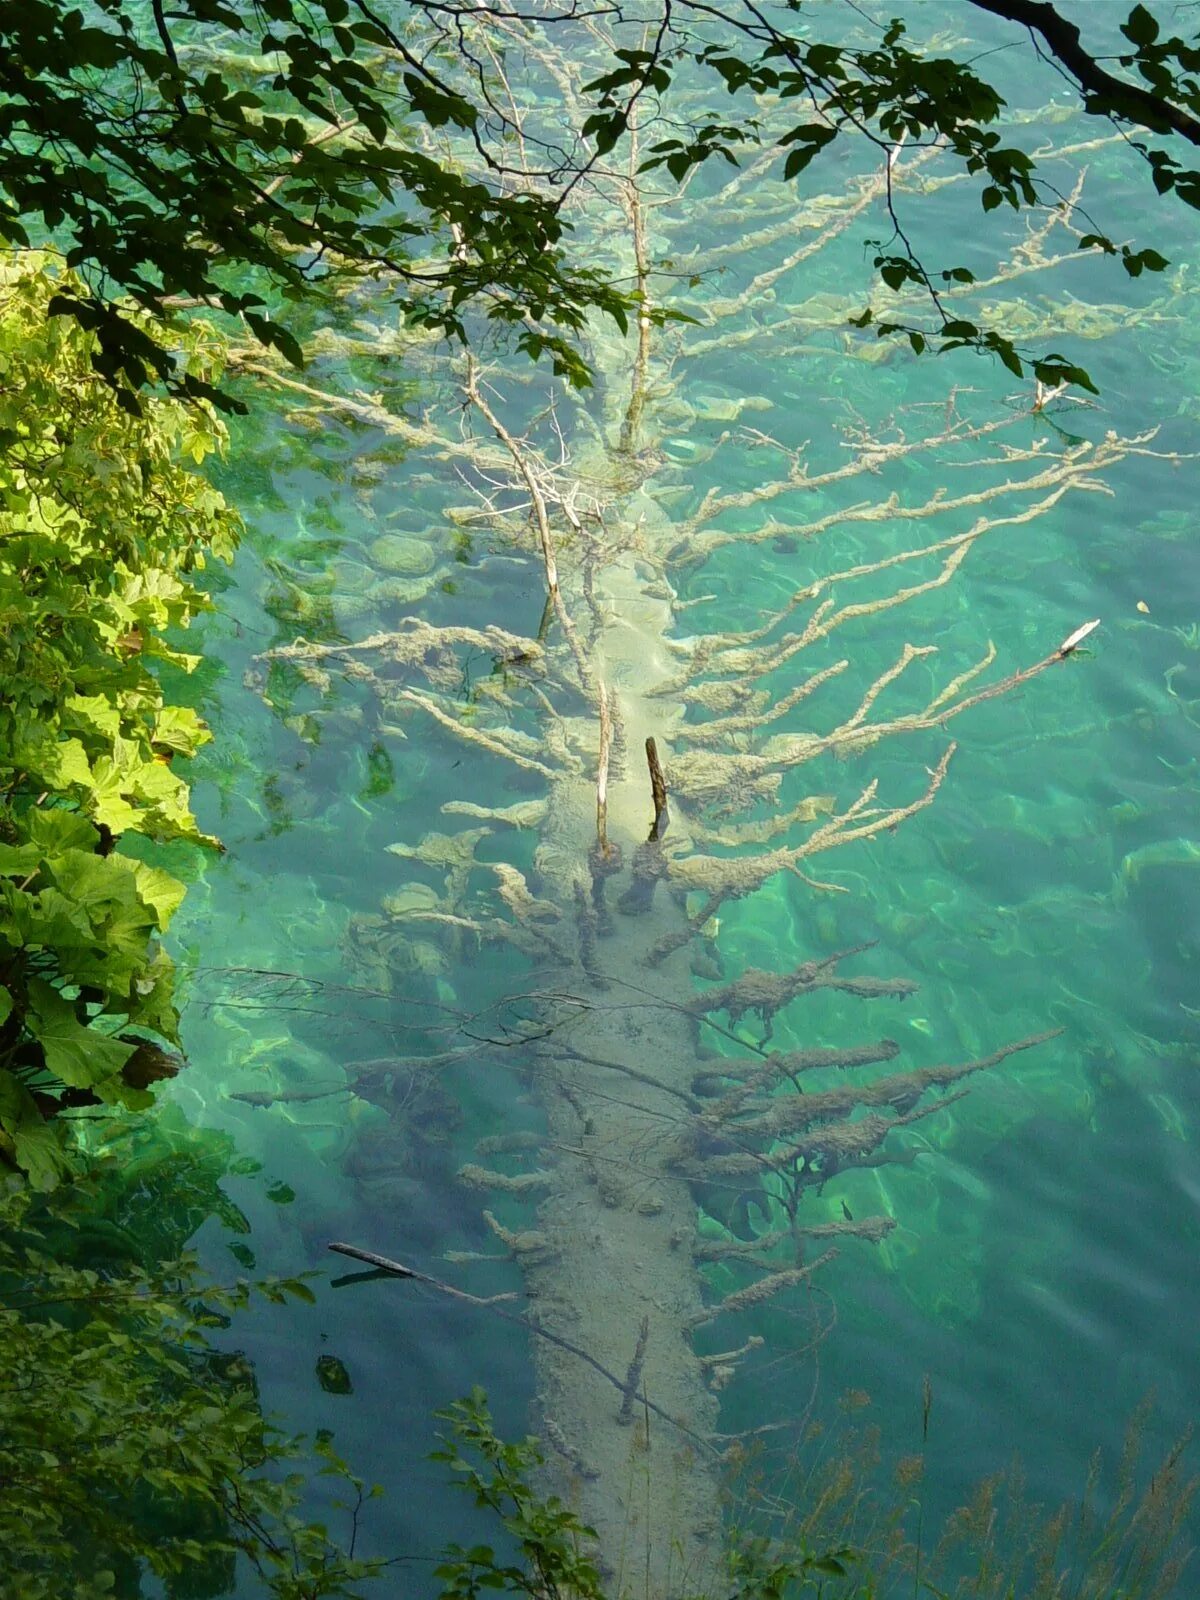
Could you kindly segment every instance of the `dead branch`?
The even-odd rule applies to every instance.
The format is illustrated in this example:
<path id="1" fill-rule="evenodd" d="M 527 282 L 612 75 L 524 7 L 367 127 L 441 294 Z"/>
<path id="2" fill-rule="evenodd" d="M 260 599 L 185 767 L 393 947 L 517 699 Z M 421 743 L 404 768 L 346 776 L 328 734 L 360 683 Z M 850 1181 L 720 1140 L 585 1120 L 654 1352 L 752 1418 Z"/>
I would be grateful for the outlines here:
<path id="1" fill-rule="evenodd" d="M 737 1313 L 759 1305 L 788 1289 L 807 1282 L 815 1272 L 837 1257 L 838 1251 L 830 1249 L 808 1266 L 780 1271 L 769 1275 L 741 1290 L 733 1292 L 715 1305 L 706 1308 L 689 1319 L 688 1327 L 693 1329 L 715 1319 L 720 1315 Z"/>
<path id="2" fill-rule="evenodd" d="M 633 1409 L 639 1387 L 642 1381 L 642 1375 L 649 1338 L 649 1315 L 643 1317 L 634 1354 L 628 1369 L 623 1389 L 623 1396 L 617 1419 L 620 1424 L 629 1425 L 633 1419 Z"/>
<path id="3" fill-rule="evenodd" d="M 653 843 L 660 840 L 665 829 L 663 823 L 667 808 L 667 791 L 665 779 L 658 755 L 656 742 L 653 737 L 646 737 L 645 748 L 651 784 L 654 817 L 649 836 L 649 842 Z"/>
<path id="4" fill-rule="evenodd" d="M 865 944 L 805 963 L 788 973 L 777 974 L 760 969 L 750 969 L 740 978 L 726 985 L 699 993 L 682 1004 L 695 1014 L 725 1011 L 734 1025 L 748 1012 L 754 1012 L 764 1023 L 798 996 L 829 987 L 864 998 L 888 997 L 901 998 L 915 992 L 919 986 L 907 979 L 841 978 L 835 971 L 838 963 L 873 946 Z"/>

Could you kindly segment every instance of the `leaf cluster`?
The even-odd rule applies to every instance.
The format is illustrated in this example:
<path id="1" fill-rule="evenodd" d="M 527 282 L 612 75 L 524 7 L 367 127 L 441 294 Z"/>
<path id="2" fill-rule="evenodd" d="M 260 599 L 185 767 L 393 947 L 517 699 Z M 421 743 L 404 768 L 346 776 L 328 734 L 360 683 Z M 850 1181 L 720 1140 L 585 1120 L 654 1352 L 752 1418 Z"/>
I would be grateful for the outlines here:
<path id="1" fill-rule="evenodd" d="M 744 0 L 716 9 L 697 0 L 656 6 L 636 48 L 616 34 L 603 71 L 588 82 L 579 146 L 546 147 L 543 171 L 506 164 L 525 136 L 489 39 L 489 10 L 459 0 L 415 0 L 397 14 L 357 0 L 154 0 L 136 8 L 115 0 L 26 0 L 0 10 L 0 240 L 23 247 L 50 237 L 80 277 L 52 306 L 94 334 L 91 360 L 132 409 L 148 381 L 234 409 L 237 403 L 205 374 L 178 360 L 162 329 L 185 307 L 205 304 L 241 318 L 253 336 L 299 366 L 303 354 L 285 307 L 352 274 L 386 276 L 410 322 L 464 340 L 469 312 L 482 312 L 533 359 L 545 357 L 576 386 L 591 381 L 576 341 L 595 310 L 625 327 L 640 298 L 572 250 L 564 203 L 612 153 L 646 102 L 672 133 L 649 146 L 641 171 L 663 168 L 678 182 L 714 155 L 735 163 L 740 149 L 765 137 L 757 116 L 686 112 L 696 68 L 729 94 L 803 107 L 803 117 L 776 139 L 790 181 L 840 138 L 868 140 L 888 162 L 898 149 L 940 144 L 977 183 L 984 211 L 1054 203 L 1034 157 L 997 131 L 1005 100 L 973 62 L 914 46 L 900 18 L 872 30 L 865 42 L 841 43 L 787 27 L 799 0 L 770 13 Z M 1117 76 L 1056 6 L 1037 0 L 969 0 L 973 7 L 1025 25 L 1078 92 L 1085 113 L 1200 144 L 1200 44 L 1166 32 L 1146 4 L 1129 11 Z M 927 268 L 888 194 L 895 248 L 880 248 L 874 263 L 888 286 L 925 291 L 943 324 L 953 321 L 938 299 L 942 282 L 971 282 L 968 267 Z M 970 337 L 889 322 L 866 313 L 880 331 L 906 334 L 915 348 L 979 348 L 1023 373 L 1027 361 L 1001 329 Z M 1200 175 L 1172 150 L 1136 140 L 1157 190 L 1200 206 Z M 1135 276 L 1167 266 L 1164 256 L 1091 229 L 1080 248 L 1102 248 Z M 576 23 L 580 0 L 546 0 L 530 36 Z M 535 18 L 501 10 L 503 23 L 530 26 Z M 1071 364 L 1048 356 L 1049 367 L 1071 382 Z M 130 317 L 123 296 L 151 318 Z"/>
<path id="2" fill-rule="evenodd" d="M 1001 94 L 969 63 L 911 48 L 903 20 L 894 17 L 871 45 L 844 45 L 791 33 L 755 8 L 734 6 L 722 13 L 724 38 L 699 47 L 668 33 L 654 50 L 616 51 L 620 64 L 586 86 L 599 97 L 599 109 L 584 126 L 601 154 L 612 148 L 626 125 L 631 106 L 648 91 L 664 98 L 685 60 L 714 75 L 729 95 L 748 94 L 780 103 L 803 102 L 806 116 L 776 138 L 786 180 L 798 179 L 824 150 L 841 138 L 856 135 L 876 145 L 889 171 L 898 151 L 937 144 L 955 157 L 978 185 L 984 212 L 1007 206 L 1014 210 L 1055 202 L 1055 192 L 1042 186 L 1034 157 L 1002 138 L 996 127 L 1006 108 Z M 1123 97 L 1114 80 L 1102 91 L 1089 86 L 1092 75 L 1107 76 L 1079 44 L 1077 28 L 1061 22 L 1055 7 L 975 0 L 982 8 L 1029 22 L 1050 15 L 1049 45 L 1079 77 L 1084 111 L 1190 136 L 1190 109 L 1200 110 L 1200 48 L 1178 38 L 1160 39 L 1159 25 L 1145 6 L 1137 5 L 1121 29 L 1136 49 L 1120 63 L 1139 72 L 1165 107 L 1181 110 L 1182 119 L 1146 111 L 1144 90 Z M 915 290 L 928 296 L 938 320 L 932 328 L 920 329 L 865 311 L 853 324 L 907 337 L 914 351 L 972 348 L 994 355 L 1018 377 L 1028 368 L 1044 384 L 1072 383 L 1095 393 L 1088 373 L 1059 354 L 1026 357 L 1002 330 L 979 328 L 945 311 L 939 293 L 947 285 L 974 282 L 974 274 L 962 264 L 931 271 L 911 244 L 889 184 L 887 203 L 893 239 L 877 246 L 872 265 L 893 292 Z M 651 145 L 640 171 L 665 167 L 677 182 L 716 154 L 735 164 L 737 147 L 762 138 L 758 119 L 727 119 L 710 112 L 685 131 Z M 1200 179 L 1169 151 L 1140 145 L 1159 193 L 1174 189 L 1187 204 L 1200 205 Z M 1079 240 L 1079 249 L 1098 249 L 1120 261 L 1129 276 L 1165 270 L 1169 262 L 1156 248 L 1136 248 L 1094 228 Z"/>
<path id="3" fill-rule="evenodd" d="M 301 346 L 267 302 L 302 298 L 348 270 L 388 273 L 411 320 L 458 337 L 471 303 L 512 328 L 532 356 L 548 352 L 559 369 L 581 381 L 587 372 L 562 329 L 577 333 L 591 308 L 623 313 L 632 303 L 593 269 L 568 262 L 557 199 L 466 175 L 420 134 L 447 128 L 473 139 L 489 173 L 500 171 L 481 137 L 479 108 L 430 64 L 427 50 L 360 0 L 175 1 L 134 7 L 115 0 L 25 0 L 0 10 L 0 240 L 23 247 L 50 237 L 79 276 L 53 303 L 93 335 L 92 364 L 136 407 L 135 391 L 155 379 L 176 393 L 237 409 L 209 376 L 179 363 L 159 328 L 184 303 L 202 303 L 242 317 L 255 337 L 299 366 Z M 138 321 L 118 301 L 124 295 L 154 320 Z"/>
<path id="4" fill-rule="evenodd" d="M 4 1551 L 4 1594 L 14 1600 L 92 1600 L 96 1597 L 230 1592 L 239 1562 L 249 1562 L 265 1593 L 287 1600 L 354 1594 L 378 1566 L 338 1547 L 321 1525 L 304 1520 L 299 1508 L 310 1464 L 348 1489 L 353 1519 L 367 1493 L 321 1437 L 310 1452 L 266 1423 L 260 1410 L 250 1367 L 241 1357 L 218 1354 L 210 1336 L 258 1290 L 276 1301 L 313 1296 L 300 1279 L 211 1286 L 188 1255 L 171 1260 L 88 1257 L 96 1237 L 86 1189 L 59 1188 L 48 1200 L 9 1182 L 0 1198 L 0 1333 L 6 1356 L 0 1391 L 0 1538 Z"/>
<path id="5" fill-rule="evenodd" d="M 450 1426 L 441 1446 L 431 1458 L 446 1465 L 453 1476 L 451 1481 L 471 1495 L 477 1506 L 490 1512 L 520 1552 L 520 1563 L 503 1561 L 491 1545 L 448 1545 L 434 1574 L 441 1584 L 441 1600 L 474 1600 L 488 1589 L 529 1596 L 531 1600 L 605 1600 L 599 1570 L 585 1550 L 597 1535 L 556 1496 L 539 1494 L 530 1481 L 544 1463 L 540 1448 L 535 1438 L 508 1443 L 497 1437 L 483 1389 L 478 1388 L 437 1415 Z"/>
<path id="6" fill-rule="evenodd" d="M 131 841 L 204 840 L 190 811 L 187 784 L 173 766 L 211 737 L 194 710 L 165 702 L 156 668 L 195 664 L 166 638 L 209 604 L 193 579 L 210 556 L 231 557 L 240 525 L 219 494 L 182 459 L 198 463 L 223 444 L 223 427 L 207 406 L 156 399 L 132 416 L 92 366 L 97 336 L 49 313 L 57 295 L 75 292 L 77 281 L 50 257 L 16 257 L 0 267 L 0 1162 L 23 1171 L 37 1187 L 51 1187 L 63 1170 L 66 1146 L 54 1119 L 67 1109 L 97 1105 L 145 1106 L 150 1083 L 175 1070 L 165 1046 L 177 1043 L 172 964 L 157 942 L 185 892 L 173 875 L 121 847 Z M 203 330 L 195 329 L 183 358 L 206 376 L 213 370 Z"/>
<path id="7" fill-rule="evenodd" d="M 1019 1463 L 984 1480 L 941 1527 L 931 1549 L 922 1549 L 923 1487 L 931 1392 L 927 1387 L 920 1454 L 897 1461 L 891 1485 L 879 1480 L 878 1438 L 874 1431 L 822 1439 L 811 1462 L 802 1454 L 794 1464 L 795 1502 L 784 1510 L 776 1491 L 761 1496 L 751 1456 L 742 1456 L 743 1514 L 762 1498 L 764 1517 L 731 1526 L 727 1593 L 735 1600 L 878 1600 L 906 1593 L 948 1600 L 1173 1600 L 1189 1560 L 1188 1515 L 1198 1485 L 1185 1460 L 1190 1435 L 1185 1434 L 1148 1475 L 1142 1457 L 1150 1405 L 1143 1403 L 1130 1419 L 1113 1493 L 1102 1495 L 1100 1458 L 1093 1459 L 1081 1497 L 1054 1510 L 1030 1501 Z M 490 1545 L 450 1546 L 436 1574 L 443 1586 L 440 1600 L 475 1600 L 485 1589 L 530 1596 L 581 1596 L 583 1600 L 602 1600 L 596 1570 L 577 1553 L 595 1535 L 554 1497 L 541 1497 L 529 1482 L 544 1464 L 536 1439 L 506 1443 L 497 1437 L 484 1394 L 479 1388 L 439 1415 L 451 1428 L 435 1455 L 520 1548 L 521 1564 L 506 1561 Z M 870 1403 L 866 1395 L 851 1394 L 848 1405 Z M 825 1430 L 817 1426 L 809 1438 L 815 1444 Z"/>

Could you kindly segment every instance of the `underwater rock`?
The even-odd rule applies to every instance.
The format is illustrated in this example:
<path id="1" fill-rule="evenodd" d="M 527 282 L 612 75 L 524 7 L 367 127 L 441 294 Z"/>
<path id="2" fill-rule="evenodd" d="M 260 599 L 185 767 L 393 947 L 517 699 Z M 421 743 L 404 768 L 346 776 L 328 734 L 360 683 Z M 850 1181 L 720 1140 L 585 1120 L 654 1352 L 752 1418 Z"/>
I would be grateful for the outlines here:
<path id="1" fill-rule="evenodd" d="M 439 901 L 436 891 L 426 884 L 412 882 L 401 885 L 399 889 L 382 899 L 382 908 L 387 915 L 393 917 L 401 917 L 412 912 L 433 910 L 437 908 Z"/>
<path id="2" fill-rule="evenodd" d="M 378 582 L 372 596 L 372 600 L 377 603 L 388 603 L 405 606 L 414 605 L 424 598 L 435 586 L 437 582 L 436 573 L 424 578 L 416 579 L 397 577 L 389 577 Z"/>
<path id="3" fill-rule="evenodd" d="M 353 1384 L 348 1370 L 343 1362 L 335 1356 L 323 1355 L 318 1358 L 316 1365 L 316 1375 L 321 1388 L 327 1393 L 344 1396 L 353 1394 Z"/>
<path id="4" fill-rule="evenodd" d="M 422 541 L 401 534 L 384 534 L 376 538 L 369 547 L 369 553 L 375 565 L 387 573 L 410 578 L 421 577 L 431 572 L 435 564 L 434 552 Z"/>
<path id="5" fill-rule="evenodd" d="M 343 557 L 334 563 L 331 572 L 333 594 L 337 597 L 368 594 L 373 585 L 377 576 L 374 570 L 359 560 Z"/>

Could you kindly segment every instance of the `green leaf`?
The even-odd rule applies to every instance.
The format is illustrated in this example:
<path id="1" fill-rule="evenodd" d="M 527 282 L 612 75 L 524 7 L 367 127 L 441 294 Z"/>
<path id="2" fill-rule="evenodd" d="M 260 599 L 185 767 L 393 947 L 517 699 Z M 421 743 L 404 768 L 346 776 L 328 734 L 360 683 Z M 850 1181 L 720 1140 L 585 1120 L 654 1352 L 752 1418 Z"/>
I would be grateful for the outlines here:
<path id="1" fill-rule="evenodd" d="M 69 738 L 54 746 L 54 765 L 46 774 L 46 778 L 60 788 L 76 786 L 86 789 L 91 787 L 92 773 L 86 750 L 78 738 Z"/>
<path id="2" fill-rule="evenodd" d="M 0 875 L 23 879 L 36 870 L 43 853 L 36 845 L 30 844 L 17 846 L 0 843 Z"/>
<path id="3" fill-rule="evenodd" d="M 26 1174 L 33 1187 L 44 1191 L 53 1189 L 69 1168 L 61 1131 L 53 1128 L 44 1120 L 32 1096 L 11 1072 L 0 1068 L 0 1129 L 11 1143 L 10 1154 Z"/>
<path id="4" fill-rule="evenodd" d="M 801 146 L 789 152 L 784 165 L 784 180 L 789 180 L 795 177 L 809 165 L 817 153 L 816 147 L 811 146 Z"/>
<path id="5" fill-rule="evenodd" d="M 141 1027 L 153 1030 L 172 1043 L 178 1043 L 178 1013 L 174 1004 L 175 967 L 169 956 L 159 948 L 149 963 L 138 973 L 133 974 L 130 986 L 129 1011 L 130 1021 Z"/>
<path id="6" fill-rule="evenodd" d="M 1139 4 L 1134 7 L 1125 23 L 1121 24 L 1121 32 L 1137 47 L 1141 49 L 1153 44 L 1159 33 L 1159 25 L 1157 21 L 1144 5 Z"/>
<path id="7" fill-rule="evenodd" d="M 29 812 L 26 819 L 30 838 L 47 856 L 71 849 L 94 851 L 99 838 L 98 831 L 86 816 L 79 812 L 60 807 L 36 808 Z"/>
<path id="8" fill-rule="evenodd" d="M 134 1051 L 134 1047 L 100 1034 L 78 1022 L 75 1005 L 42 980 L 34 979 L 29 982 L 29 1008 L 27 1020 L 30 1031 L 43 1049 L 47 1069 L 64 1084 L 82 1088 L 100 1087 L 117 1076 Z"/>
<path id="9" fill-rule="evenodd" d="M 136 860 L 132 865 L 138 898 L 153 911 L 159 931 L 166 931 L 172 917 L 185 897 L 186 891 L 185 885 L 163 869 Z"/>
<path id="10" fill-rule="evenodd" d="M 129 776 L 109 755 L 98 758 L 91 776 L 90 794 L 87 798 L 91 812 L 97 823 L 104 825 L 117 836 L 138 824 L 138 814 L 129 797 Z"/>
<path id="11" fill-rule="evenodd" d="M 65 1149 L 62 1129 L 45 1121 L 36 1113 L 23 1119 L 13 1131 L 12 1136 L 17 1162 L 26 1173 L 32 1188 L 45 1192 L 54 1189 L 70 1171 L 70 1163 Z"/>
<path id="12" fill-rule="evenodd" d="M 190 757 L 203 745 L 211 740 L 212 734 L 195 711 L 187 707 L 170 705 L 161 708 L 156 718 L 152 738 L 153 743 Z"/>
<path id="13" fill-rule="evenodd" d="M 115 739 L 121 733 L 121 716 L 115 704 L 102 694 L 91 695 L 73 694 L 66 699 L 64 707 L 71 725 L 91 730 L 100 734 L 107 740 Z"/>

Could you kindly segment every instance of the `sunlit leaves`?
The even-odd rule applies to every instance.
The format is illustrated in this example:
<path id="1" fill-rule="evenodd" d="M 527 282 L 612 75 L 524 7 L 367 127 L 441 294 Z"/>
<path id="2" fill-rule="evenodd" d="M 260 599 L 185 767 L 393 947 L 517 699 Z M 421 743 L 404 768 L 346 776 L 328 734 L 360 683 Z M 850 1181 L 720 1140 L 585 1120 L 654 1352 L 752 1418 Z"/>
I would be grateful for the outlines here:
<path id="1" fill-rule="evenodd" d="M 156 946 L 184 892 L 168 870 L 121 853 L 122 834 L 203 842 L 191 813 L 186 781 L 173 765 L 210 737 L 194 710 L 166 704 L 152 664 L 163 660 L 186 670 L 191 659 L 168 646 L 163 635 L 209 603 L 189 578 L 210 553 L 230 555 L 239 526 L 211 485 L 179 464 L 181 454 L 196 463 L 222 444 L 221 427 L 209 409 L 167 401 L 145 402 L 132 414 L 92 369 L 100 334 L 49 314 L 55 298 L 76 290 L 60 263 L 49 257 L 6 266 L 0 276 L 0 431 L 6 442 L 0 461 L 0 1049 L 0 1164 L 24 1170 L 39 1187 L 57 1180 L 64 1146 L 53 1118 L 65 1106 L 147 1103 L 146 1049 L 175 1036 L 171 963 Z M 198 352 L 211 342 L 197 328 L 186 356 L 207 376 Z"/>
<path id="2" fill-rule="evenodd" d="M 253 7 L 183 0 L 160 12 L 103 0 L 26 0 L 0 17 L 0 239 L 20 245 L 48 230 L 82 278 L 53 305 L 96 335 L 90 359 L 133 414 L 141 387 L 156 382 L 181 395 L 234 404 L 207 376 L 184 368 L 152 325 L 142 327 L 113 302 L 119 294 L 168 325 L 180 302 L 214 304 L 293 365 L 303 361 L 285 306 L 355 272 L 386 273 L 408 322 L 465 341 L 472 315 L 513 330 L 517 346 L 578 386 L 590 380 L 578 343 L 592 311 L 625 318 L 637 311 L 635 296 L 575 253 L 561 203 L 593 162 L 607 163 L 635 120 L 666 135 L 646 150 L 639 169 L 682 181 L 709 159 L 737 162 L 741 147 L 764 136 L 756 120 L 762 101 L 804 114 L 778 141 L 784 177 L 801 181 L 823 150 L 844 138 L 875 145 L 880 161 L 936 143 L 976 182 L 984 211 L 1021 210 L 1043 200 L 1036 160 L 996 131 L 1005 103 L 978 63 L 915 45 L 900 18 L 852 43 L 787 31 L 788 6 L 774 17 L 740 5 L 717 9 L 703 42 L 669 11 L 635 43 L 620 37 L 583 89 L 582 150 L 567 150 L 537 183 L 509 182 L 507 143 L 515 130 L 492 72 L 470 55 L 476 8 L 413 3 L 403 24 L 361 0 L 266 0 Z M 1143 81 L 1081 88 L 1084 110 L 1172 134 L 1175 109 L 1200 115 L 1200 47 L 1166 32 L 1151 6 L 1135 4 L 1122 25 L 1121 67 Z M 1162 149 L 1144 153 L 1157 189 L 1200 207 L 1200 175 Z M 699 67 L 726 104 L 735 95 L 750 115 L 701 114 L 689 98 Z M 1119 253 L 1130 275 L 1156 270 L 1155 253 L 1130 246 Z M 544 30 L 571 23 L 571 6 L 540 11 Z M 441 50 L 425 48 L 444 26 Z M 943 269 L 930 262 L 926 289 Z"/>

